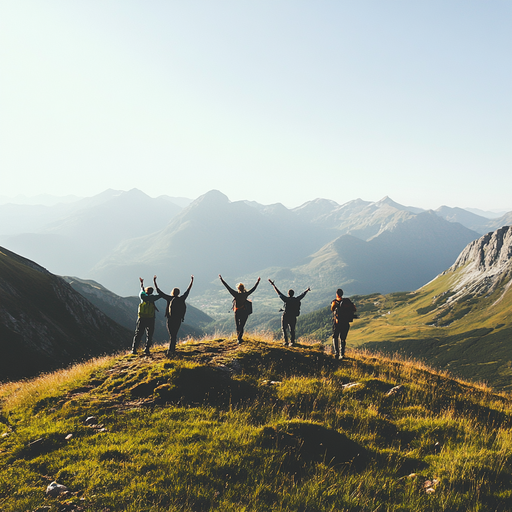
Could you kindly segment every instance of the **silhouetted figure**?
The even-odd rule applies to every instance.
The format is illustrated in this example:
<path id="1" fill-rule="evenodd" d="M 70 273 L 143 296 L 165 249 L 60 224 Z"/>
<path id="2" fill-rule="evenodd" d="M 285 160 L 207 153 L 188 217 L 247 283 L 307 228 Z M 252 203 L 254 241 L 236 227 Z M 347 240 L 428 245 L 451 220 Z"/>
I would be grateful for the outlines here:
<path id="1" fill-rule="evenodd" d="M 233 307 L 235 319 L 238 343 L 240 344 L 243 340 L 244 328 L 249 315 L 252 313 L 252 302 L 248 300 L 248 296 L 252 294 L 256 289 L 260 281 L 260 276 L 254 286 L 254 287 L 247 291 L 242 283 L 237 284 L 237 290 L 232 289 L 223 279 L 219 273 L 219 277 L 221 281 L 233 297 Z"/>
<path id="2" fill-rule="evenodd" d="M 156 307 L 154 303 L 162 297 L 159 295 L 153 295 L 153 288 L 151 287 L 144 288 L 144 282 L 142 278 L 139 278 L 141 287 L 141 290 L 139 294 L 140 302 L 138 309 L 138 318 L 132 345 L 132 354 L 136 354 L 140 342 L 145 331 L 146 334 L 146 343 L 144 351 L 146 355 L 150 355 L 150 349 L 155 327 L 155 315 Z"/>
<path id="3" fill-rule="evenodd" d="M 353 321 L 356 310 L 355 306 L 349 298 L 343 298 L 343 289 L 338 289 L 336 293 L 336 299 L 331 302 L 331 310 L 333 313 L 333 346 L 336 358 L 341 359 L 345 356 L 346 339 L 350 328 L 350 323 Z"/>
<path id="4" fill-rule="evenodd" d="M 154 284 L 157 291 L 161 297 L 167 300 L 166 312 L 165 312 L 167 328 L 170 338 L 169 347 L 167 353 L 168 357 L 175 351 L 177 342 L 177 337 L 181 324 L 184 320 L 186 311 L 186 301 L 193 283 L 194 277 L 192 276 L 188 287 L 184 294 L 180 296 L 180 288 L 174 288 L 170 295 L 165 294 L 158 288 L 155 274 L 154 279 Z"/>
<path id="5" fill-rule="evenodd" d="M 311 288 L 308 287 L 302 294 L 297 297 L 294 296 L 294 290 L 290 289 L 287 296 L 281 293 L 276 286 L 274 281 L 267 279 L 271 284 L 278 295 L 284 303 L 284 308 L 281 323 L 284 340 L 284 345 L 288 346 L 287 328 L 290 332 L 290 340 L 292 347 L 295 343 L 295 333 L 297 318 L 300 314 L 300 302 Z"/>

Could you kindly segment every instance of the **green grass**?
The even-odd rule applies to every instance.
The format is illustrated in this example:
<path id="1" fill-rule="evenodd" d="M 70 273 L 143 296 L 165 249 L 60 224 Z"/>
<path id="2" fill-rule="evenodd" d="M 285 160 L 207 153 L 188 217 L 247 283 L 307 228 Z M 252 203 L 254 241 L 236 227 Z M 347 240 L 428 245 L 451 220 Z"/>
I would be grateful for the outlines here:
<path id="1" fill-rule="evenodd" d="M 348 338 L 349 346 L 363 348 L 389 354 L 399 353 L 403 356 L 425 361 L 438 368 L 448 370 L 454 374 L 474 382 L 485 382 L 497 389 L 512 390 L 512 289 L 509 285 L 510 276 L 503 276 L 501 282 L 496 282 L 495 287 L 486 291 L 467 293 L 461 297 L 456 297 L 455 287 L 464 274 L 464 268 L 442 274 L 415 292 L 392 293 L 387 295 L 376 294 L 350 297 L 358 308 L 359 319 L 353 322 Z M 318 339 L 328 343 L 331 335 L 331 315 L 328 307 L 321 310 L 299 317 L 297 330 L 302 339 Z"/>
<path id="2" fill-rule="evenodd" d="M 99 359 L 29 381 L 8 383 L 0 387 L 1 413 L 0 436 L 0 511 L 25 511 L 47 506 L 51 512 L 62 510 L 111 511 L 423 511 L 501 511 L 512 510 L 512 402 L 509 395 L 459 380 L 415 362 L 351 350 L 346 361 L 336 362 L 319 343 L 287 348 L 271 340 L 252 336 L 240 347 L 231 338 L 180 344 L 176 357 L 166 360 L 163 347 L 158 347 L 151 358 L 127 355 Z M 60 499 L 44 497 L 44 489 L 53 479 L 67 486 L 71 492 Z M 95 416 L 93 427 L 84 423 L 88 416 Z M 387 395 L 394 386 L 402 386 L 396 394 Z"/>

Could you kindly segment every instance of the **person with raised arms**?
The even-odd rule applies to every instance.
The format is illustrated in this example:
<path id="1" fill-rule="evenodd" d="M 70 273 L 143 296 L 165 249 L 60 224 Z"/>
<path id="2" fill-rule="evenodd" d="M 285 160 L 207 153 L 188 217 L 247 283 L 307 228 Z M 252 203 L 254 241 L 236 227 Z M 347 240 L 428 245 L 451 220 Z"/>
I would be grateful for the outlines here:
<path id="1" fill-rule="evenodd" d="M 295 344 L 296 326 L 297 318 L 300 314 L 300 309 L 301 301 L 310 290 L 309 286 L 300 296 L 296 297 L 294 295 L 294 290 L 290 289 L 288 292 L 288 296 L 286 296 L 279 291 L 273 280 L 269 279 L 268 280 L 280 298 L 284 303 L 283 316 L 282 314 L 281 324 L 284 340 L 284 345 L 288 346 L 287 328 L 290 332 L 290 342 L 293 347 Z"/>
<path id="2" fill-rule="evenodd" d="M 150 355 L 150 349 L 155 328 L 155 311 L 158 311 L 154 303 L 162 297 L 159 295 L 153 295 L 154 288 L 150 287 L 144 288 L 144 282 L 143 278 L 139 278 L 140 282 L 141 290 L 139 294 L 140 302 L 138 309 L 138 317 L 134 336 L 132 344 L 132 354 L 136 354 L 140 342 L 145 332 L 146 334 L 146 343 L 144 351 L 145 355 Z"/>
<path id="3" fill-rule="evenodd" d="M 237 290 L 235 290 L 226 283 L 219 273 L 219 277 L 222 283 L 233 297 L 233 307 L 235 319 L 238 344 L 242 344 L 243 340 L 244 328 L 248 318 L 252 311 L 252 302 L 248 298 L 256 289 L 260 281 L 260 277 L 258 277 L 256 284 L 250 290 L 246 290 L 243 283 L 237 283 Z"/>
<path id="4" fill-rule="evenodd" d="M 192 274 L 190 283 L 184 294 L 180 296 L 180 288 L 174 288 L 169 296 L 160 290 L 156 281 L 157 277 L 155 274 L 154 279 L 154 284 L 157 291 L 161 297 L 167 300 L 166 312 L 165 313 L 168 333 L 170 338 L 167 356 L 171 356 L 175 352 L 178 332 L 185 317 L 186 309 L 186 299 L 187 299 L 194 281 L 194 277 Z"/>

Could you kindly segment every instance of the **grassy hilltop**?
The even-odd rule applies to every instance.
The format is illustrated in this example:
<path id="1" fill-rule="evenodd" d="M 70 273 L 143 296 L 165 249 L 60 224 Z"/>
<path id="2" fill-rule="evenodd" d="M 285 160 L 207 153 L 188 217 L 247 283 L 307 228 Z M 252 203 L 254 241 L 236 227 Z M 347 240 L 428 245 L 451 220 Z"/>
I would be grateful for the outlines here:
<path id="1" fill-rule="evenodd" d="M 232 339 L 211 339 L 180 344 L 175 359 L 164 358 L 164 347 L 158 347 L 151 358 L 124 354 L 98 359 L 28 381 L 7 383 L 0 387 L 0 510 L 5 511 L 252 511 L 503 511 L 512 510 L 512 401 L 509 395 L 457 380 L 417 363 L 378 356 L 352 350 L 344 362 L 335 361 L 319 343 L 287 348 L 274 341 L 251 335 L 241 347 Z M 58 498 L 45 497 L 44 490 L 53 479 L 70 490 Z"/>

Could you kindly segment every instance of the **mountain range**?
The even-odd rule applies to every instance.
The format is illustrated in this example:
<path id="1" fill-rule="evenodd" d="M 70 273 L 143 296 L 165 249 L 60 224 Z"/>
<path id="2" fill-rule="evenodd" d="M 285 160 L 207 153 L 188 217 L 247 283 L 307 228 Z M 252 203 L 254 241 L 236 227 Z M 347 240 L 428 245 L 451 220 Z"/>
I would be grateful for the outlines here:
<path id="1" fill-rule="evenodd" d="M 133 188 L 130 192 L 108 190 L 101 194 L 72 203 L 59 204 L 50 207 L 39 205 L 0 205 L 0 243 L 18 253 L 38 262 L 58 274 L 87 275 L 96 262 L 110 252 L 117 244 L 126 239 L 137 237 L 163 228 L 171 218 L 182 209 L 169 198 L 161 197 L 154 199 Z"/>
<path id="2" fill-rule="evenodd" d="M 332 294 L 333 287 L 343 286 L 347 293 L 389 292 L 416 289 L 450 266 L 467 243 L 512 221 L 512 212 L 493 220 L 459 208 L 442 207 L 435 211 L 400 205 L 387 197 L 374 203 L 359 199 L 340 205 L 331 200 L 317 199 L 291 210 L 280 204 L 266 205 L 248 201 L 231 201 L 219 191 L 211 191 L 188 204 L 187 200 L 165 196 L 151 198 L 137 189 L 127 192 L 110 190 L 93 197 L 51 206 L 0 204 L 0 243 L 9 249 L 39 263 L 54 273 L 99 282 L 117 294 L 127 296 L 137 294 L 139 275 L 148 279 L 156 273 L 173 285 L 183 283 L 192 273 L 196 276 L 194 301 L 214 310 L 221 290 L 217 277 L 220 272 L 232 283 L 252 280 L 259 276 L 276 278 L 283 289 L 312 286 L 308 308 L 316 308 Z M 274 295 L 271 289 L 262 289 L 264 302 Z"/>

